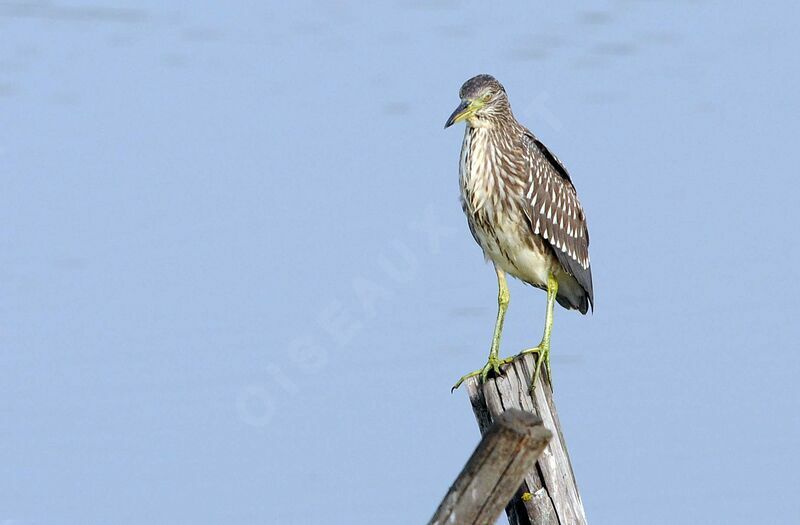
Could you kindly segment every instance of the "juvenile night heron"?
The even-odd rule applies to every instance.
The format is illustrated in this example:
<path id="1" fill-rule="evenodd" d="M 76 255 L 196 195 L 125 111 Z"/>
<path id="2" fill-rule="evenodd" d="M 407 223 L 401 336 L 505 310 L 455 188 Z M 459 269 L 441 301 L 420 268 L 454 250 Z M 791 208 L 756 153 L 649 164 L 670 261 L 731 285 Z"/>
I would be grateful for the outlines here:
<path id="1" fill-rule="evenodd" d="M 566 309 L 578 309 L 584 315 L 593 305 L 593 288 L 588 248 L 589 236 L 584 213 L 567 170 L 555 155 L 513 116 L 505 89 L 493 76 L 482 74 L 467 80 L 460 89 L 461 103 L 446 122 L 445 128 L 461 121 L 467 121 L 460 159 L 460 184 L 461 200 L 471 233 L 484 252 L 485 257 L 493 262 L 498 281 L 498 313 L 487 364 L 481 369 L 462 377 L 453 388 L 457 388 L 468 377 L 479 376 L 484 381 L 490 372 L 499 375 L 501 366 L 524 354 L 535 353 L 537 358 L 531 389 L 533 388 L 543 363 L 550 378 L 550 340 L 555 300 Z M 516 357 L 499 359 L 499 348 L 504 319 L 509 300 L 506 273 L 547 292 L 547 305 L 544 332 L 539 346 L 521 351 Z"/>

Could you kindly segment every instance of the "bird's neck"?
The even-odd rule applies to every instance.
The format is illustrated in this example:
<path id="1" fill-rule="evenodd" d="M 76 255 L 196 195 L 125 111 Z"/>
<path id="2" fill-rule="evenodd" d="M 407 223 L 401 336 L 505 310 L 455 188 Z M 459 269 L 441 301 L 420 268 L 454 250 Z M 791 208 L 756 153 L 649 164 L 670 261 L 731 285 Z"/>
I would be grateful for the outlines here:
<path id="1" fill-rule="evenodd" d="M 490 149 L 494 146 L 497 141 L 497 131 L 495 127 L 481 126 L 473 126 L 468 124 L 465 129 L 464 140 L 462 146 L 462 162 L 463 174 L 469 176 L 473 174 L 476 170 L 481 171 L 489 159 Z"/>
<path id="2" fill-rule="evenodd" d="M 462 149 L 467 150 L 468 155 L 474 159 L 483 157 L 484 153 L 489 153 L 489 150 L 498 146 L 507 136 L 500 127 L 493 125 L 482 125 L 476 126 L 469 124 L 465 127 L 465 134 Z M 479 157 L 474 157 L 475 153 Z"/>
<path id="3" fill-rule="evenodd" d="M 469 209 L 471 213 L 475 213 L 492 208 L 492 189 L 496 184 L 496 158 L 491 154 L 498 138 L 496 129 L 488 127 L 477 127 L 468 125 L 465 129 L 465 133 L 460 162 L 460 182 L 462 194 L 462 199 L 465 209 Z"/>
<path id="4" fill-rule="evenodd" d="M 497 123 L 493 119 L 473 117 L 467 119 L 466 124 L 468 128 L 483 129 L 493 129 L 497 127 Z"/>

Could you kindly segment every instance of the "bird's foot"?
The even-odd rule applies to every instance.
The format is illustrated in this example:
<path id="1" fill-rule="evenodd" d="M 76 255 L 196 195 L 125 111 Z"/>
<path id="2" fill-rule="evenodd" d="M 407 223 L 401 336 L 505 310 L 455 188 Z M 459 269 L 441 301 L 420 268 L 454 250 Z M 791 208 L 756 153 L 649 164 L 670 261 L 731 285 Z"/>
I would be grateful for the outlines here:
<path id="1" fill-rule="evenodd" d="M 490 373 L 498 376 L 502 374 L 500 367 L 512 362 L 515 358 L 513 357 L 502 359 L 500 359 L 494 355 L 490 355 L 487 364 L 481 369 L 465 375 L 458 380 L 456 384 L 452 387 L 451 392 L 456 390 L 464 381 L 472 377 L 479 376 L 481 383 L 485 382 Z"/>
<path id="2" fill-rule="evenodd" d="M 530 387 L 530 392 L 533 393 L 535 389 L 536 382 L 540 375 L 541 368 L 543 363 L 546 370 L 548 379 L 552 385 L 552 377 L 550 363 L 550 344 L 542 342 L 539 346 L 521 351 L 516 357 L 520 357 L 529 354 L 536 354 L 536 363 L 534 373 Z"/>

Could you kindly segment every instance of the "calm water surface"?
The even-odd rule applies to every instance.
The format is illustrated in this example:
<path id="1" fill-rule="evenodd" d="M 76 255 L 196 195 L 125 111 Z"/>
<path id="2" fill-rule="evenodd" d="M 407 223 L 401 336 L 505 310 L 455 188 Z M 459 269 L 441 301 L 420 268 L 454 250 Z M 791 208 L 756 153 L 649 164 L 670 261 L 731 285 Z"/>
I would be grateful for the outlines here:
<path id="1" fill-rule="evenodd" d="M 797 6 L 789 1 L 740 7 L 725 2 L 586 2 L 569 6 L 438 1 L 377 3 L 145 2 L 0 2 L 0 524 L 422 523 L 429 517 L 479 438 L 464 392 L 448 393 L 455 378 L 485 362 L 494 317 L 495 279 L 467 230 L 457 199 L 457 161 L 462 129 L 441 130 L 464 79 L 483 71 L 504 81 L 516 115 L 565 161 L 589 216 L 597 305 L 593 317 L 558 310 L 552 347 L 556 397 L 588 514 L 593 523 L 784 523 L 799 519 L 798 327 L 797 149 L 799 88 Z M 544 294 L 514 282 L 504 342 L 504 355 L 539 341 Z"/>

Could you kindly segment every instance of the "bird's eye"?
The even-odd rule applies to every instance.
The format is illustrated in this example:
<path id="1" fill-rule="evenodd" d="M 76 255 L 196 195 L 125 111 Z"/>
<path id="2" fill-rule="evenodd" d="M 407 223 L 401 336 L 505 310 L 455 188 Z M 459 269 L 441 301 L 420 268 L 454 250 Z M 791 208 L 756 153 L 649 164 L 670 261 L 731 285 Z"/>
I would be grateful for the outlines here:
<path id="1" fill-rule="evenodd" d="M 492 97 L 491 93 L 486 93 L 482 98 L 482 99 L 484 102 L 488 102 Z"/>

